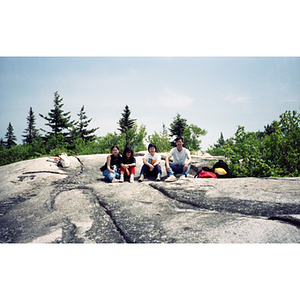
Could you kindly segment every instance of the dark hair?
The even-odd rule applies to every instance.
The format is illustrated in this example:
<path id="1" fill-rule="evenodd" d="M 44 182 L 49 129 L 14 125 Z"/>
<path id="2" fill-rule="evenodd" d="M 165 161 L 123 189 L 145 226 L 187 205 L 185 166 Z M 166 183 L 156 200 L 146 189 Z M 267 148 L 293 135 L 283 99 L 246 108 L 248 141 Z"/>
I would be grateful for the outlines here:
<path id="1" fill-rule="evenodd" d="M 157 148 L 155 144 L 154 143 L 150 143 L 148 146 L 148 152 L 150 148 L 152 147 L 156 148 L 155 149 L 157 153 Z"/>
<path id="2" fill-rule="evenodd" d="M 127 146 L 128 147 L 125 147 L 123 154 L 126 158 L 126 154 L 127 152 L 131 152 L 131 154 L 130 158 L 133 157 L 133 151 L 131 147 Z"/>
<path id="3" fill-rule="evenodd" d="M 119 150 L 119 149 L 117 145 L 113 145 L 111 148 L 111 153 L 115 147 L 116 148 Z"/>
<path id="4" fill-rule="evenodd" d="M 179 136 L 175 139 L 175 143 L 176 142 L 181 139 L 182 141 L 183 142 L 184 142 L 182 137 L 180 136 Z"/>

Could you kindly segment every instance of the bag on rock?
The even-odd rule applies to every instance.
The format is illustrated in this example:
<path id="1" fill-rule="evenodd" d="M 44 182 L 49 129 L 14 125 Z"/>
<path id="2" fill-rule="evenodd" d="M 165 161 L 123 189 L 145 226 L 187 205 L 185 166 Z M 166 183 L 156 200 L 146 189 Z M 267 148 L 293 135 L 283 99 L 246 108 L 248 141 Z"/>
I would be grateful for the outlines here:
<path id="1" fill-rule="evenodd" d="M 213 168 L 213 172 L 217 175 L 218 178 L 226 178 L 231 177 L 231 174 L 228 166 L 227 163 L 222 160 L 219 160 L 218 162 L 214 164 Z"/>
<path id="2" fill-rule="evenodd" d="M 198 177 L 196 178 L 217 178 L 217 176 L 214 172 L 213 174 L 213 170 L 207 167 L 204 167 L 200 169 L 194 177 L 194 178 Z"/>
<path id="3" fill-rule="evenodd" d="M 215 178 L 216 180 L 217 176 L 215 173 L 207 171 L 203 171 L 201 172 L 197 175 L 201 178 Z"/>
<path id="4" fill-rule="evenodd" d="M 60 158 L 60 162 L 62 166 L 62 167 L 66 168 L 70 166 L 70 160 L 67 155 L 66 153 L 62 153 L 59 157 Z"/>

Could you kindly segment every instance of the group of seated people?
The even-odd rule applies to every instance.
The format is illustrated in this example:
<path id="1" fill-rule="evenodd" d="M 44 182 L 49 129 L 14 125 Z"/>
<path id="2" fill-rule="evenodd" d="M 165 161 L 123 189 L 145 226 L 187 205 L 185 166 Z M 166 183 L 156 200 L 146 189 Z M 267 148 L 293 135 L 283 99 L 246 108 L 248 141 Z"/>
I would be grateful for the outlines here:
<path id="1" fill-rule="evenodd" d="M 107 162 L 101 169 L 105 178 L 111 182 L 124 182 L 124 177 L 129 177 L 130 183 L 134 182 L 136 162 L 131 147 L 127 147 L 124 149 L 123 156 L 120 155 L 118 146 L 114 145 L 111 149 L 112 154 L 107 157 Z M 167 156 L 165 162 L 166 171 L 168 176 L 165 180 L 165 182 L 172 182 L 177 180 L 175 176 L 177 174 L 181 174 L 180 179 L 186 178 L 190 169 L 191 159 L 190 151 L 183 146 L 184 144 L 182 136 L 176 139 L 176 147 L 173 148 Z M 157 153 L 157 148 L 155 144 L 151 143 L 148 146 L 148 151 L 143 158 L 143 165 L 141 169 L 139 181 L 143 181 L 146 176 L 155 176 L 157 181 L 161 180 L 162 169 L 160 165 L 161 159 L 161 155 Z M 173 157 L 173 163 L 169 162 L 171 157 Z"/>

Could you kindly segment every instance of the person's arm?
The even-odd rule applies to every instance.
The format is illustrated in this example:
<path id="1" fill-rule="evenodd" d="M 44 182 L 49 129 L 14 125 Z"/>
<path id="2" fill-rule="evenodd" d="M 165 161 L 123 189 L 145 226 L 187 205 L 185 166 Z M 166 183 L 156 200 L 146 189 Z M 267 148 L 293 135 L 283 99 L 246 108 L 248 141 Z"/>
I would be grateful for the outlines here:
<path id="1" fill-rule="evenodd" d="M 170 172 L 169 160 L 171 157 L 168 153 L 165 161 L 166 165 L 166 171 L 169 172 Z"/>
<path id="2" fill-rule="evenodd" d="M 107 159 L 107 169 L 108 169 L 110 173 L 115 173 L 113 172 L 115 171 L 111 170 L 110 165 L 111 160 L 111 156 L 108 156 Z"/>
<path id="3" fill-rule="evenodd" d="M 159 154 L 157 160 L 153 165 L 154 167 L 159 164 L 160 164 L 161 160 L 161 156 Z"/>
<path id="4" fill-rule="evenodd" d="M 189 154 L 187 157 L 187 160 L 183 168 L 184 172 L 185 171 L 188 169 L 188 165 L 192 162 L 191 156 Z"/>
<path id="5" fill-rule="evenodd" d="M 154 166 L 155 165 L 150 164 L 145 157 L 144 159 L 143 157 L 143 163 L 149 167 L 151 172 L 152 170 L 153 172 Z"/>
<path id="6" fill-rule="evenodd" d="M 137 159 L 133 158 L 133 163 L 132 163 L 127 166 L 134 167 L 136 166 L 136 160 Z"/>

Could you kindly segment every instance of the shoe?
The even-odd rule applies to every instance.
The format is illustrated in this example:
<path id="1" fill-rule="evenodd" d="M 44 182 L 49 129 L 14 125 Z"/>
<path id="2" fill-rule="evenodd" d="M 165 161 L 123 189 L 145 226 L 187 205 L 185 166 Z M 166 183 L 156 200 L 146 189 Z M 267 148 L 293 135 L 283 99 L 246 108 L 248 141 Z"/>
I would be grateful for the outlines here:
<path id="1" fill-rule="evenodd" d="M 157 175 L 156 181 L 161 181 L 161 174 L 159 172 Z"/>
<path id="2" fill-rule="evenodd" d="M 111 183 L 118 183 L 120 181 L 118 179 L 114 178 L 111 180 Z"/>
<path id="3" fill-rule="evenodd" d="M 173 182 L 177 180 L 175 176 L 173 175 L 169 176 L 166 180 L 165 178 L 165 182 Z"/>
<path id="4" fill-rule="evenodd" d="M 130 177 L 130 183 L 134 183 L 134 174 L 131 174 Z"/>
<path id="5" fill-rule="evenodd" d="M 139 179 L 139 183 L 140 182 L 144 181 L 144 175 L 142 174 Z"/>
<path id="6" fill-rule="evenodd" d="M 188 178 L 184 175 L 181 175 L 179 178 L 179 180 L 184 180 Z"/>
<path id="7" fill-rule="evenodd" d="M 120 176 L 120 180 L 119 180 L 122 184 L 124 181 L 124 175 L 122 173 Z"/>

